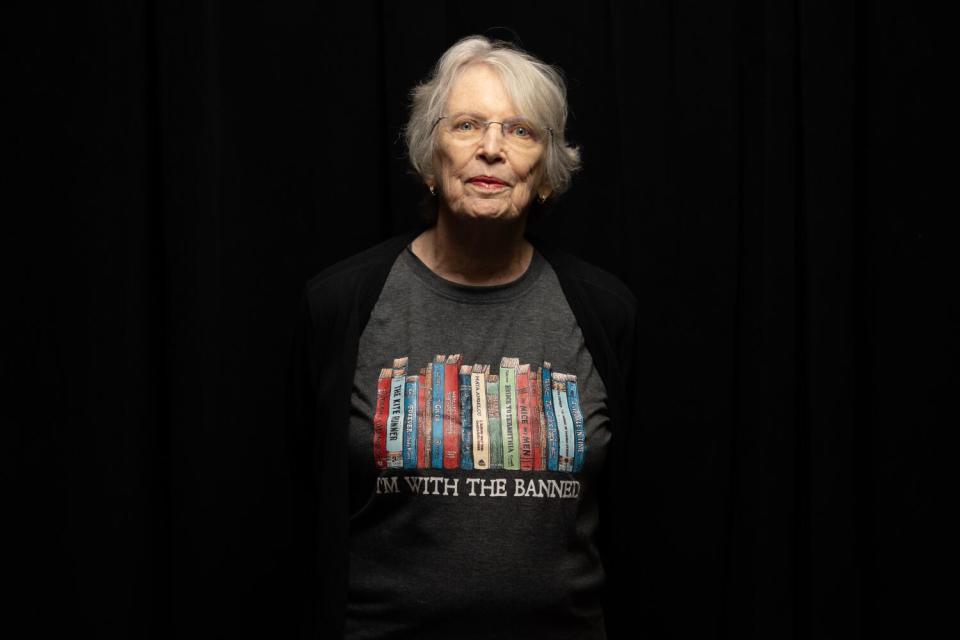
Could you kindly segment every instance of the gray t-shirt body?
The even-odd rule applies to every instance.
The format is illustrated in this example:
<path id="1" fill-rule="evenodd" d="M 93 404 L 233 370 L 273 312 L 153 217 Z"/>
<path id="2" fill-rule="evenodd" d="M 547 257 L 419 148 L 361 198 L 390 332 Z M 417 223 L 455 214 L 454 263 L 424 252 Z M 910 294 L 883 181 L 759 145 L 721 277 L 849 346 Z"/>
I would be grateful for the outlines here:
<path id="1" fill-rule="evenodd" d="M 604 388 L 553 269 L 537 250 L 525 274 L 507 284 L 490 286 L 460 285 L 434 274 L 408 247 L 397 257 L 360 340 L 349 424 L 350 564 L 345 637 L 350 640 L 381 638 L 537 638 L 604 639 L 601 595 L 605 577 L 596 544 L 598 482 L 611 435 Z"/>

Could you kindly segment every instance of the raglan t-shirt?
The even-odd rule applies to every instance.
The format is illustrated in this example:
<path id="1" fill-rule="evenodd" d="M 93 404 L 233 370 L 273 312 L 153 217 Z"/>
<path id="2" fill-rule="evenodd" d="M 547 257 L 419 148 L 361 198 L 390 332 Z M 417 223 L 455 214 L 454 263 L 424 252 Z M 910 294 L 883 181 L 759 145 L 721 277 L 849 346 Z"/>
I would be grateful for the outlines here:
<path id="1" fill-rule="evenodd" d="M 535 249 L 528 270 L 510 283 L 488 286 L 465 285 L 446 280 L 429 269 L 407 246 L 397 257 L 360 339 L 349 426 L 349 580 L 345 624 L 346 639 L 403 638 L 539 638 L 587 640 L 605 638 L 601 596 L 605 576 L 597 547 L 599 479 L 611 435 L 604 387 L 550 263 Z"/>

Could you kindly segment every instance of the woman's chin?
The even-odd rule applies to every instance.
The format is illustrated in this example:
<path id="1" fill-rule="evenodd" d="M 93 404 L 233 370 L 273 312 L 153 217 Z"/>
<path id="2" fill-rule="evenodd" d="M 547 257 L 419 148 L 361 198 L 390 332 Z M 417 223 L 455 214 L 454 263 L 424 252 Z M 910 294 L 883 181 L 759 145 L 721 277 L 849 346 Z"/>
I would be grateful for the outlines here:
<path id="1" fill-rule="evenodd" d="M 492 200 L 485 200 L 467 208 L 464 212 L 465 216 L 472 219 L 481 220 L 496 220 L 516 217 L 508 202 L 496 202 Z"/>
<path id="2" fill-rule="evenodd" d="M 495 221 L 512 220 L 520 217 L 511 200 L 504 198 L 481 198 L 464 198 L 448 211 L 452 218 L 467 221 Z"/>

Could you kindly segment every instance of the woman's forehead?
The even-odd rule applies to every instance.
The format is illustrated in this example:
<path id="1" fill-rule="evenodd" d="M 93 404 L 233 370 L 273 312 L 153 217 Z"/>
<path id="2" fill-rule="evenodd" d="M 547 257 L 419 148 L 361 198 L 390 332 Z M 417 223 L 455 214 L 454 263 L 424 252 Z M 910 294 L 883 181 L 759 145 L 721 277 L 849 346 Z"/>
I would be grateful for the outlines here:
<path id="1" fill-rule="evenodd" d="M 516 115 L 518 111 L 497 72 L 486 65 L 477 64 L 464 69 L 453 84 L 447 98 L 446 113 L 472 112 L 480 115 L 493 117 L 499 115 L 511 116 Z"/>

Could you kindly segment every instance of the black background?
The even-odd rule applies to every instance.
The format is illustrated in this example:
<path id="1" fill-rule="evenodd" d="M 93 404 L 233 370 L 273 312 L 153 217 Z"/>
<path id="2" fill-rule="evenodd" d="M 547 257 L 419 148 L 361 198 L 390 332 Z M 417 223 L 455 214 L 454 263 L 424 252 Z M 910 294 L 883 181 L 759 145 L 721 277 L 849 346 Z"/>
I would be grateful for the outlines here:
<path id="1" fill-rule="evenodd" d="M 424 188 L 407 175 L 399 129 L 406 117 L 407 93 L 451 43 L 472 32 L 510 40 L 564 70 L 569 84 L 568 139 L 582 146 L 584 166 L 545 231 L 570 250 L 620 276 L 642 300 L 647 344 L 644 432 L 633 510 L 649 541 L 649 572 L 639 578 L 636 630 L 657 638 L 862 638 L 923 634 L 948 601 L 934 586 L 945 577 L 940 516 L 955 502 L 935 499 L 937 471 L 950 463 L 944 435 L 958 423 L 946 406 L 957 388 L 956 287 L 949 281 L 946 182 L 943 94 L 956 77 L 934 67 L 947 47 L 937 28 L 944 18 L 913 2 L 745 1 L 671 3 L 244 2 L 32 3 L 4 11 L 5 154 L 13 169 L 4 172 L 5 321 L 3 458 L 10 608 L 37 636 L 57 632 L 108 638 L 291 636 L 279 562 L 290 522 L 280 472 L 283 378 L 299 290 L 320 268 L 412 226 Z"/>

